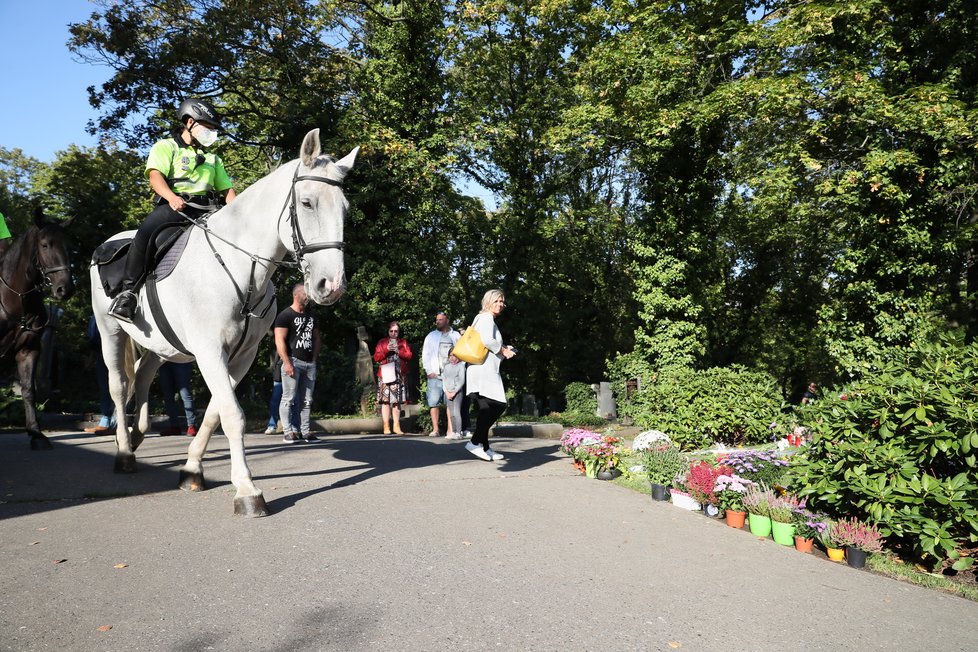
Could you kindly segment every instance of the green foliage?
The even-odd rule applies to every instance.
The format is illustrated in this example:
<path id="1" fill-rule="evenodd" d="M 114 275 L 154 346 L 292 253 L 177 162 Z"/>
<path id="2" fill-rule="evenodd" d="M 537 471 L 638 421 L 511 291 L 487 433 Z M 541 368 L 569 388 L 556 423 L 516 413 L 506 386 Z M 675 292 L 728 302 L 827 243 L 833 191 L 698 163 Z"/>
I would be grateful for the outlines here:
<path id="1" fill-rule="evenodd" d="M 655 445 L 643 451 L 641 455 L 643 468 L 650 483 L 663 485 L 668 487 L 672 485 L 677 475 L 683 474 L 689 467 L 689 460 L 678 447 L 671 445 Z"/>
<path id="2" fill-rule="evenodd" d="M 596 415 L 597 409 L 597 401 L 594 391 L 590 385 L 582 382 L 569 383 L 565 389 L 566 410 L 563 416 L 567 419 L 577 415 L 584 416 L 589 416 Z"/>
<path id="3" fill-rule="evenodd" d="M 619 405 L 619 414 L 631 417 L 641 428 L 654 428 L 663 432 L 684 449 L 688 450 L 710 446 L 715 442 L 731 445 L 757 444 L 766 442 L 770 439 L 769 425 L 779 414 L 782 407 L 779 391 L 773 379 L 766 374 L 735 367 L 700 370 L 673 367 L 663 370 L 630 400 Z"/>
<path id="4" fill-rule="evenodd" d="M 853 516 L 878 524 L 888 542 L 931 564 L 956 563 L 959 551 L 972 548 L 978 539 L 978 408 L 975 403 L 978 398 L 978 348 L 946 337 L 941 343 L 912 345 L 884 362 L 863 368 L 861 379 L 804 408 L 803 417 L 815 438 L 807 450 L 791 459 L 792 486 L 816 506 L 839 516 Z"/>

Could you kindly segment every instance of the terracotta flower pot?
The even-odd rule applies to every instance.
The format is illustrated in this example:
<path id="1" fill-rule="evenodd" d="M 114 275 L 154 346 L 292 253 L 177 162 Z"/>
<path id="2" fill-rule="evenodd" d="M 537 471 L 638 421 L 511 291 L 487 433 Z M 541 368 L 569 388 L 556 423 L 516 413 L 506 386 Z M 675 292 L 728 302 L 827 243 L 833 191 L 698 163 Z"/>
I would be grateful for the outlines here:
<path id="1" fill-rule="evenodd" d="M 742 529 L 744 526 L 747 514 L 745 511 L 728 510 L 725 511 L 725 519 L 728 526 L 738 529 Z"/>
<path id="2" fill-rule="evenodd" d="M 807 539 L 797 535 L 794 535 L 794 544 L 797 550 L 804 553 L 811 553 L 813 547 L 814 539 Z"/>

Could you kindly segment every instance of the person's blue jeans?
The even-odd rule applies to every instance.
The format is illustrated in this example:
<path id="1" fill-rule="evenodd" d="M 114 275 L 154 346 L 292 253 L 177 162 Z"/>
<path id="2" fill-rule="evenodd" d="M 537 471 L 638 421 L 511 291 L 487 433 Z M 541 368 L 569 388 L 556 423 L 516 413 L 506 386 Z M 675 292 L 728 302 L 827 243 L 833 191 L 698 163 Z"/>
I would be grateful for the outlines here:
<path id="1" fill-rule="evenodd" d="M 304 439 L 310 434 L 310 419 L 311 407 L 316 378 L 316 362 L 305 362 L 292 357 L 291 361 L 294 369 L 294 376 L 288 376 L 283 367 L 282 378 L 282 395 L 280 409 L 280 416 L 284 434 L 299 432 Z M 295 418 L 297 412 L 298 419 Z"/>
<path id="2" fill-rule="evenodd" d="M 108 427 L 114 424 L 114 403 L 109 392 L 108 381 L 108 371 L 100 352 L 96 357 L 95 371 L 99 394 L 99 406 L 101 419 L 99 425 L 101 427 Z"/>
<path id="3" fill-rule="evenodd" d="M 266 428 L 275 429 L 280 420 L 280 408 L 283 391 L 282 381 L 273 381 L 272 393 L 269 402 L 269 417 Z"/>
<path id="4" fill-rule="evenodd" d="M 170 426 L 176 428 L 180 426 L 180 409 L 175 397 L 179 392 L 183 405 L 184 413 L 188 427 L 195 425 L 195 411 L 193 398 L 190 385 L 191 381 L 192 363 L 176 363 L 166 362 L 160 368 L 159 373 L 160 387 L 163 394 L 165 408 L 170 422 Z"/>

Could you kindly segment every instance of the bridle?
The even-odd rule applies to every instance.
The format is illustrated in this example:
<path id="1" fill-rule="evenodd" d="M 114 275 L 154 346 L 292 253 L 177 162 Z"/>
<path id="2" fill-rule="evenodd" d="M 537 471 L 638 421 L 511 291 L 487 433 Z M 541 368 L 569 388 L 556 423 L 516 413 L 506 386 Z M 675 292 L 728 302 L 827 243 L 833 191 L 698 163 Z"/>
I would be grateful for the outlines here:
<path id="1" fill-rule="evenodd" d="M 342 182 L 330 178 L 310 175 L 298 175 L 300 164 L 296 167 L 291 184 L 289 199 L 289 209 L 288 220 L 291 224 L 293 245 L 293 255 L 296 260 L 296 265 L 301 267 L 304 255 L 326 249 L 336 249 L 342 251 L 345 245 L 343 241 L 328 241 L 312 244 L 307 244 L 304 238 L 297 218 L 296 197 L 296 184 L 300 181 L 315 181 L 335 186 L 342 187 Z M 284 207 L 280 217 L 284 212 Z"/>
<path id="2" fill-rule="evenodd" d="M 41 234 L 38 229 L 33 246 L 30 263 L 25 270 L 25 280 L 31 283 L 30 287 L 22 292 L 12 287 L 0 273 L 0 284 L 20 299 L 22 313 L 24 309 L 24 297 L 38 291 L 44 286 L 53 287 L 54 283 L 51 277 L 55 273 L 67 271 L 70 275 L 70 265 L 60 265 L 48 267 L 42 266 L 37 254 L 37 237 Z M 23 329 L 35 332 L 41 330 L 47 323 L 46 317 L 43 323 L 33 324 L 29 322 L 26 314 L 21 314 L 20 324 Z M 40 280 L 31 281 L 30 273 L 33 269 L 40 273 Z M 9 315 L 14 315 L 0 299 L 0 310 Z"/>

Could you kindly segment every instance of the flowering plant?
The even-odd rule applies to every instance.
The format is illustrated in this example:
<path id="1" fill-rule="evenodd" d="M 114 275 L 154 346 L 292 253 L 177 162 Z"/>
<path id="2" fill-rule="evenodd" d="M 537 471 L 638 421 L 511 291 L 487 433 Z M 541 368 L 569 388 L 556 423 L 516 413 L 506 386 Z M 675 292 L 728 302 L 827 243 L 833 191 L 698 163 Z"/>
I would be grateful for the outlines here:
<path id="1" fill-rule="evenodd" d="M 817 537 L 820 544 L 827 549 L 830 548 L 839 548 L 843 546 L 836 541 L 834 534 L 836 527 L 836 521 L 826 518 L 823 522 L 824 527 Z"/>
<path id="2" fill-rule="evenodd" d="M 686 486 L 691 498 L 702 504 L 715 504 L 717 499 L 715 492 L 716 478 L 728 474 L 733 471 L 728 467 L 717 467 L 708 461 L 699 461 L 691 464 L 686 479 Z"/>
<path id="3" fill-rule="evenodd" d="M 833 539 L 838 543 L 838 547 L 851 547 L 869 553 L 877 553 L 882 551 L 882 536 L 877 527 L 854 518 L 849 519 L 843 518 L 836 523 L 833 532 Z"/>
<path id="4" fill-rule="evenodd" d="M 779 496 L 775 496 L 769 503 L 769 515 L 772 520 L 779 523 L 788 524 L 793 523 L 795 510 L 804 507 L 805 503 L 789 493 Z"/>
<path id="5" fill-rule="evenodd" d="M 603 436 L 597 441 L 584 443 L 576 449 L 580 454 L 580 458 L 585 466 L 585 471 L 588 477 L 596 477 L 598 472 L 602 470 L 611 470 L 616 468 L 620 462 L 622 438 L 611 436 Z"/>
<path id="6" fill-rule="evenodd" d="M 770 504 L 776 497 L 774 491 L 768 487 L 762 482 L 758 482 L 747 487 L 742 496 L 742 502 L 745 508 L 749 513 L 761 516 L 770 516 Z"/>
<path id="7" fill-rule="evenodd" d="M 656 430 L 649 430 L 639 433 L 634 439 L 632 445 L 632 450 L 636 452 L 642 451 L 662 445 L 667 445 L 672 443 L 671 439 L 663 432 Z"/>
<path id="8" fill-rule="evenodd" d="M 593 431 L 582 428 L 573 428 L 564 431 L 560 439 L 560 447 L 562 451 L 576 459 L 581 459 L 578 449 L 587 444 L 601 441 L 601 435 Z"/>
<path id="9" fill-rule="evenodd" d="M 756 483 L 763 483 L 770 486 L 779 482 L 788 466 L 787 460 L 781 459 L 775 451 L 748 450 L 730 452 L 720 460 L 724 464 L 733 468 L 734 472 L 741 477 L 746 478 Z"/>
<path id="10" fill-rule="evenodd" d="M 688 460 L 679 448 L 670 443 L 666 444 L 660 443 L 643 451 L 643 467 L 650 483 L 668 486 L 675 484 L 676 477 L 688 468 Z"/>
<path id="11" fill-rule="evenodd" d="M 792 521 L 795 527 L 795 534 L 805 539 L 821 539 L 822 534 L 828 527 L 828 523 L 826 517 L 822 514 L 809 511 L 804 505 L 799 505 L 794 511 Z"/>
<path id="12" fill-rule="evenodd" d="M 732 473 L 717 476 L 714 488 L 718 505 L 721 509 L 735 511 L 744 511 L 743 496 L 748 487 L 755 483 Z"/>

